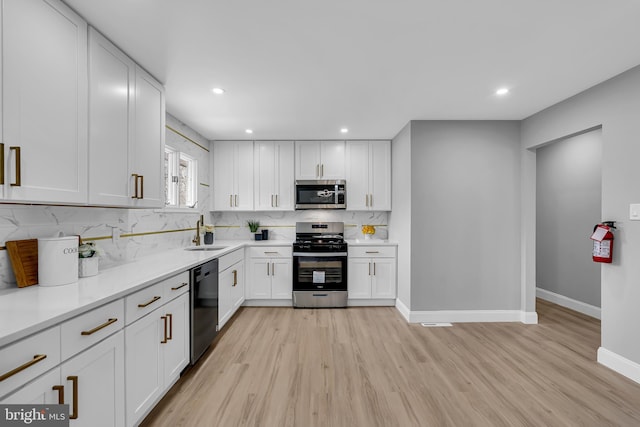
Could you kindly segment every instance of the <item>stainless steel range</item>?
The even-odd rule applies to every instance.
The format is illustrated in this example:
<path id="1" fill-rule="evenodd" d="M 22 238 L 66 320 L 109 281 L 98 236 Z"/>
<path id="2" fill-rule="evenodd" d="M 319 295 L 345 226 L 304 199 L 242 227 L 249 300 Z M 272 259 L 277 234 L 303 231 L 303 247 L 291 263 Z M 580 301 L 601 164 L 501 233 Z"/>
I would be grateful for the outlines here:
<path id="1" fill-rule="evenodd" d="M 344 240 L 344 222 L 296 222 L 296 240 L 293 245 L 293 307 L 346 307 L 348 294 L 347 281 L 347 244 Z"/>

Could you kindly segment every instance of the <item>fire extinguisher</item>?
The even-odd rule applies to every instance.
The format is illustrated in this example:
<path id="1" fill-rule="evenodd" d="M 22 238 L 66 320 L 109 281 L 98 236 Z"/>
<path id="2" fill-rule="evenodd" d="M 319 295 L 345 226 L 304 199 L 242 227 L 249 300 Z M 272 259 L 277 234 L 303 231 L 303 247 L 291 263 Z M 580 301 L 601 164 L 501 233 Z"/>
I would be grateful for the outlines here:
<path id="1" fill-rule="evenodd" d="M 592 258 L 594 262 L 607 263 L 612 263 L 614 235 L 612 230 L 616 230 L 615 221 L 605 221 L 594 226 L 594 231 L 591 237 L 593 241 L 593 251 Z"/>

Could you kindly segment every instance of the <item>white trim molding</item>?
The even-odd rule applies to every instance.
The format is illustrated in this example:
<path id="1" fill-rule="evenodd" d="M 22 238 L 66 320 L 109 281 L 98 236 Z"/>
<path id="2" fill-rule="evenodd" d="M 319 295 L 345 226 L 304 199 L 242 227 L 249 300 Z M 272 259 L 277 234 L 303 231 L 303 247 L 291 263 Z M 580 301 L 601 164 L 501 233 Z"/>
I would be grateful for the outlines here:
<path id="1" fill-rule="evenodd" d="M 410 317 L 411 313 L 410 309 L 399 299 L 396 299 L 396 307 L 403 317 L 405 318 L 407 322 L 411 323 Z"/>
<path id="2" fill-rule="evenodd" d="M 409 323 L 464 323 L 487 322 L 520 322 L 528 324 L 537 324 L 537 313 L 533 312 L 526 312 L 518 310 L 447 310 L 425 311 L 410 311 L 401 301 L 397 300 L 396 307 Z"/>
<path id="3" fill-rule="evenodd" d="M 636 363 L 600 346 L 597 352 L 597 361 L 601 364 L 636 382 L 640 384 L 640 364 Z"/>
<path id="4" fill-rule="evenodd" d="M 396 305 L 396 301 L 393 299 L 349 299 L 347 303 L 348 307 L 371 306 L 390 306 L 392 307 Z"/>
<path id="5" fill-rule="evenodd" d="M 552 302 L 559 305 L 597 319 L 601 319 L 601 308 L 549 291 L 538 287 L 536 290 L 536 296 L 544 300 Z"/>

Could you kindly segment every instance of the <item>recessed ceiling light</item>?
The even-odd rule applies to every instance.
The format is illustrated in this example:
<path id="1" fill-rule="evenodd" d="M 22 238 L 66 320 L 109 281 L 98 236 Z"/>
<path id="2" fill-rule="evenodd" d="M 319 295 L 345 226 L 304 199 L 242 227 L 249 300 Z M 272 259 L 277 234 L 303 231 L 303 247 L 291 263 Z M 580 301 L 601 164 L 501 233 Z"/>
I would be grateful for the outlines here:
<path id="1" fill-rule="evenodd" d="M 349 132 L 348 128 L 341 128 L 340 131 L 342 133 L 347 133 Z"/>
<path id="2" fill-rule="evenodd" d="M 253 132 L 253 130 L 251 129 L 247 129 L 244 131 L 248 134 L 252 134 Z"/>
<path id="3" fill-rule="evenodd" d="M 221 88 L 213 88 L 212 90 L 214 94 L 220 95 L 225 93 L 225 90 Z"/>
<path id="4" fill-rule="evenodd" d="M 507 88 L 501 88 L 497 90 L 496 91 L 496 95 L 502 96 L 507 94 L 509 93 L 509 89 Z"/>

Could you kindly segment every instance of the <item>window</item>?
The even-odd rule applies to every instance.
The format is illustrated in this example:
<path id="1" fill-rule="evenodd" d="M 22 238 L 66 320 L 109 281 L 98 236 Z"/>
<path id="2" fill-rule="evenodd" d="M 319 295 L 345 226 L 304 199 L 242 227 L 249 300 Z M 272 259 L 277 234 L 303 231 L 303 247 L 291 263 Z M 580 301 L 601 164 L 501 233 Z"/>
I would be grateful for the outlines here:
<path id="1" fill-rule="evenodd" d="M 167 207 L 176 208 L 195 208 L 197 204 L 197 160 L 166 145 L 165 150 L 165 203 Z"/>

